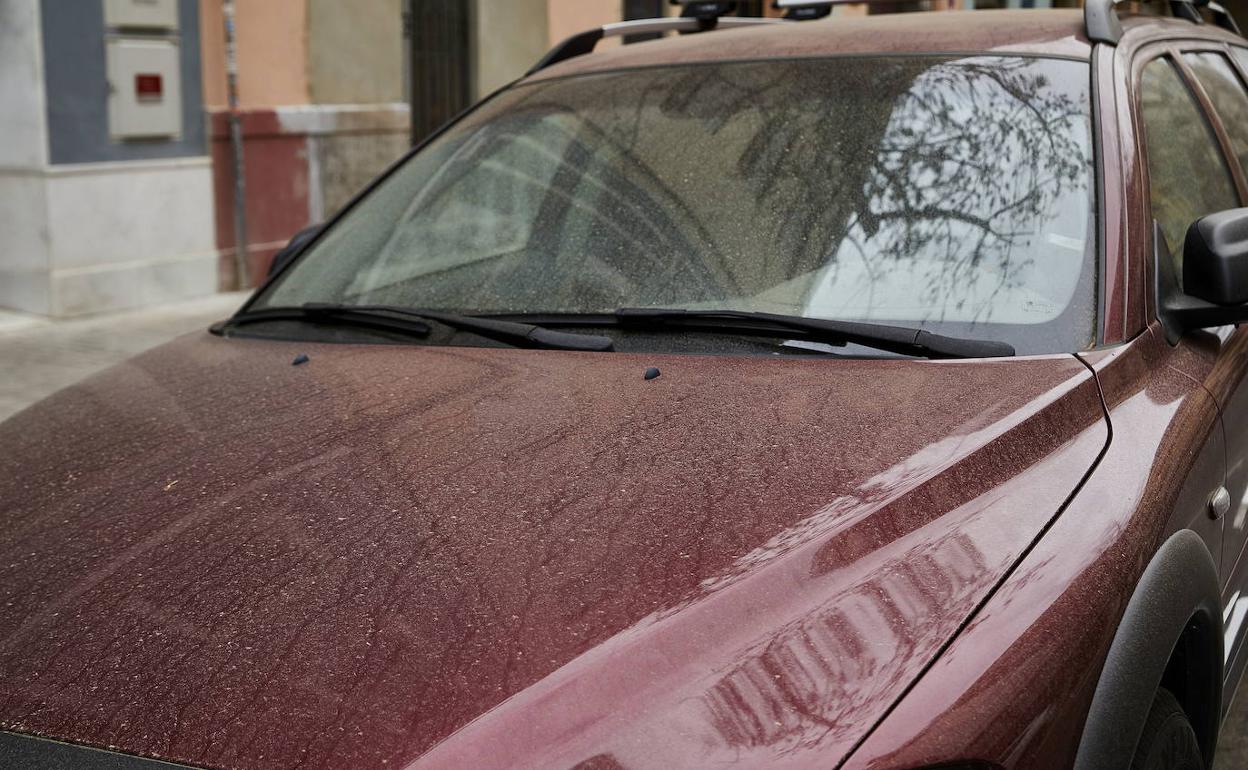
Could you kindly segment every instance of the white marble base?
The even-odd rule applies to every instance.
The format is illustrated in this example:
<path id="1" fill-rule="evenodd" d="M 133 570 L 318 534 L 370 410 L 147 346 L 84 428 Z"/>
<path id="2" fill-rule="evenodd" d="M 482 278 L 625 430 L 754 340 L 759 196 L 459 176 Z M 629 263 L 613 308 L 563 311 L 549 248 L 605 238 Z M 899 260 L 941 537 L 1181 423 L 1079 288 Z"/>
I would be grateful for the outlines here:
<path id="1" fill-rule="evenodd" d="M 7 174 L 0 169 L 0 208 L 12 221 L 0 239 L 0 306 L 51 316 L 73 316 L 140 307 L 209 295 L 217 289 L 217 255 L 215 241 L 211 166 L 208 157 L 171 160 L 53 166 L 36 173 Z"/>

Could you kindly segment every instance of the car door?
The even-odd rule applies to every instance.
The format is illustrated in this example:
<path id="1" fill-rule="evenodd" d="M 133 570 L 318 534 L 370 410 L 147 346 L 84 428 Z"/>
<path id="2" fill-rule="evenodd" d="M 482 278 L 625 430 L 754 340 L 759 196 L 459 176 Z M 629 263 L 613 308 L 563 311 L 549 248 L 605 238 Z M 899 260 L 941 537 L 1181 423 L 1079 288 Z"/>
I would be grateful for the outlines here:
<path id="1" fill-rule="evenodd" d="M 1248 329 L 1229 326 L 1213 330 L 1220 340 L 1219 361 L 1209 385 L 1223 412 L 1228 456 L 1227 486 L 1231 496 L 1231 506 L 1224 525 L 1222 561 L 1224 583 L 1231 595 L 1239 593 L 1234 610 L 1242 618 L 1248 608 L 1248 563 L 1243 559 L 1248 538 L 1248 390 L 1243 376 L 1248 368 Z M 1228 48 L 1201 48 L 1184 50 L 1182 60 L 1189 79 L 1205 104 L 1240 193 L 1241 205 L 1248 204 L 1244 172 L 1248 167 L 1248 89 Z"/>
<path id="2" fill-rule="evenodd" d="M 1192 168 L 1187 185 L 1201 185 L 1200 191 L 1174 189 L 1170 191 L 1178 200 L 1163 201 L 1159 206 L 1154 192 L 1154 209 L 1172 249 L 1181 260 L 1182 241 L 1191 220 L 1218 210 L 1248 205 L 1244 171 L 1248 166 L 1248 91 L 1244 86 L 1243 73 L 1224 44 L 1208 42 L 1189 42 L 1175 48 L 1169 57 L 1175 73 L 1180 76 L 1203 117 L 1203 137 L 1185 140 L 1200 143 L 1200 155 L 1208 160 L 1208 168 Z M 1210 514 L 1221 517 L 1223 530 L 1220 563 L 1224 612 L 1225 653 L 1234 682 L 1248 657 L 1242 653 L 1248 622 L 1248 560 L 1243 559 L 1248 538 L 1248 388 L 1243 377 L 1248 368 L 1248 328 L 1227 327 L 1206 330 L 1202 357 L 1211 364 L 1204 368 L 1202 382 L 1215 398 L 1222 413 L 1227 459 L 1225 490 L 1229 497 L 1229 507 L 1211 499 Z"/>

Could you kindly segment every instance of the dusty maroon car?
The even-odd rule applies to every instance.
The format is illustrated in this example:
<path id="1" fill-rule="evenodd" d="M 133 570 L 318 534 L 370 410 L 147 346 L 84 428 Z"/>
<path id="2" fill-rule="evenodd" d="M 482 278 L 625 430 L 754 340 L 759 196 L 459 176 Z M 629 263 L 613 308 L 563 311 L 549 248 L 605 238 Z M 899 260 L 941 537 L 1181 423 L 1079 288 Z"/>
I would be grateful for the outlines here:
<path id="1" fill-rule="evenodd" d="M 694 4 L 689 18 L 612 27 L 577 37 L 404 160 L 305 244 L 233 318 L 67 389 L 0 426 L 0 765 L 146 767 L 152 758 L 206 768 L 1126 768 L 1207 768 L 1244 666 L 1248 587 L 1248 331 L 1248 131 L 1248 45 L 1220 8 L 1172 4 L 1185 18 L 1123 17 L 1100 0 L 1081 11 L 934 13 L 763 24 L 719 17 L 714 3 Z M 677 28 L 707 33 L 591 52 L 603 35 Z"/>

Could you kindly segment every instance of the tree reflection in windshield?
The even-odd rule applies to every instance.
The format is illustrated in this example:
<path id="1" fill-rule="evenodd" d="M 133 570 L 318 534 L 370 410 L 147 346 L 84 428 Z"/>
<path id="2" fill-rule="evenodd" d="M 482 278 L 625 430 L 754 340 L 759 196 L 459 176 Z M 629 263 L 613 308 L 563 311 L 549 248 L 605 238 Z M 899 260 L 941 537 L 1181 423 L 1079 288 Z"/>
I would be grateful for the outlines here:
<path id="1" fill-rule="evenodd" d="M 932 63 L 919 60 L 850 59 L 843 63 L 834 97 L 812 100 L 811 82 L 781 72 L 756 85 L 721 68 L 688 71 L 663 104 L 665 114 L 687 113 L 705 121 L 710 134 L 726 131 L 744 110 L 771 111 L 769 125 L 755 134 L 736 164 L 739 176 L 750 181 L 756 204 L 788 199 L 773 234 L 784 246 L 759 252 L 772 259 L 755 264 L 764 275 L 802 276 L 806 281 L 804 314 L 842 318 L 997 320 L 1001 315 L 1025 324 L 1028 314 L 1055 315 L 1073 292 L 1084 261 L 1090 208 L 1087 102 L 1076 93 L 1053 88 L 1049 62 L 1035 59 L 986 57 Z M 1041 233 L 1049 235 L 1048 250 L 1032 248 Z M 1054 277 L 1039 270 L 1044 264 L 1064 274 Z M 768 105 L 794 105 L 778 115 Z M 850 100 L 861 109 L 846 110 Z"/>
<path id="2" fill-rule="evenodd" d="M 943 333 L 1004 339 L 1024 352 L 1080 349 L 1092 340 L 1094 313 L 1091 165 L 1087 64 L 1056 59 L 981 56 L 960 58 L 872 57 L 716 64 L 614 72 L 542 82 L 516 89 L 447 134 L 364 201 L 265 298 L 275 304 L 312 300 L 396 304 L 470 312 L 602 312 L 625 306 L 728 308 L 926 326 Z"/>

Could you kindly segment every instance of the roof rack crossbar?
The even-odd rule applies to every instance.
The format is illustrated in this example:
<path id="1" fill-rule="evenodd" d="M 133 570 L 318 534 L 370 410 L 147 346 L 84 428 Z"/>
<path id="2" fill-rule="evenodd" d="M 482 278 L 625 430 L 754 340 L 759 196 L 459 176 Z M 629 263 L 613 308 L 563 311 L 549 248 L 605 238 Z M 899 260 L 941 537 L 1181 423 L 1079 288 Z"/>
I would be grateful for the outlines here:
<path id="1" fill-rule="evenodd" d="M 527 74 L 532 74 L 566 60 L 591 53 L 599 42 L 605 38 L 667 32 L 694 33 L 714 30 L 787 23 L 784 19 L 749 17 L 703 18 L 695 16 L 674 17 L 625 21 L 605 25 L 599 28 L 594 28 L 570 37 L 547 53 Z"/>
<path id="2" fill-rule="evenodd" d="M 772 8 L 786 11 L 784 18 L 800 21 L 819 19 L 829 16 L 837 3 L 830 0 L 774 0 Z"/>
<path id="3" fill-rule="evenodd" d="M 736 10 L 738 0 L 671 0 L 671 5 L 683 6 L 682 16 L 708 20 L 716 20 Z"/>
<path id="4" fill-rule="evenodd" d="M 1242 35 L 1241 29 L 1227 8 L 1219 2 L 1212 0 L 1194 0 L 1194 4 L 1198 7 L 1202 7 L 1207 8 L 1210 12 L 1216 25 L 1237 35 Z"/>

